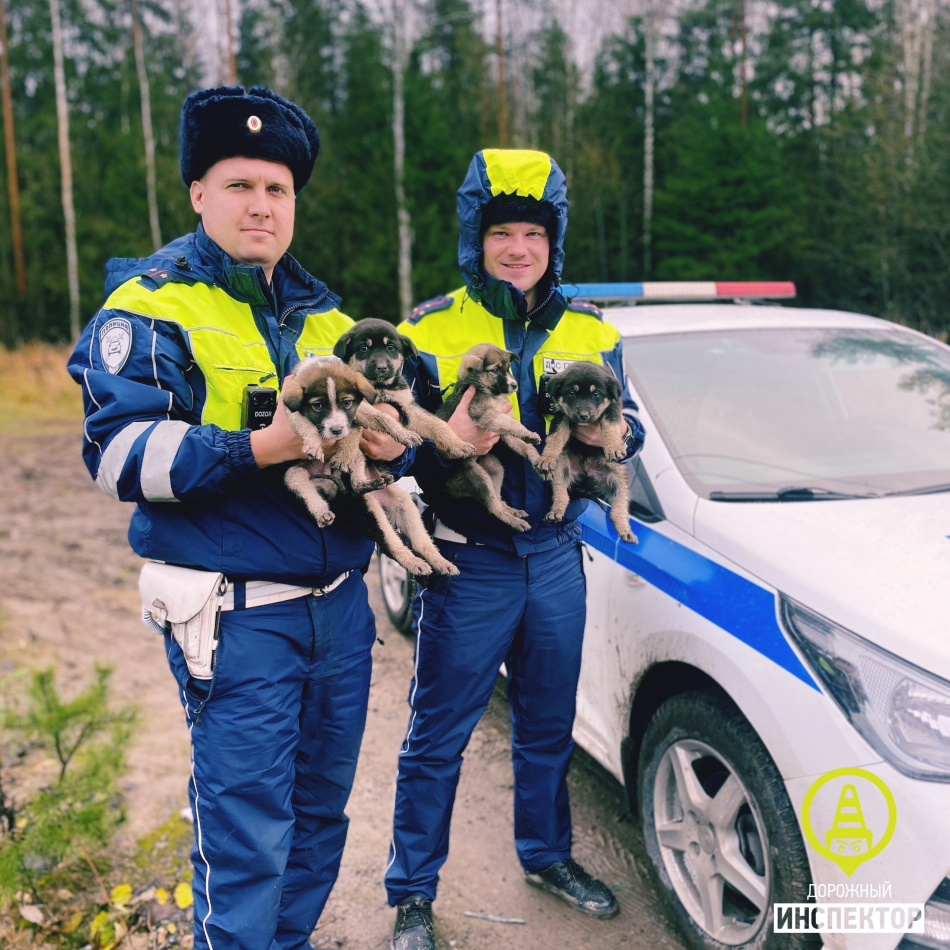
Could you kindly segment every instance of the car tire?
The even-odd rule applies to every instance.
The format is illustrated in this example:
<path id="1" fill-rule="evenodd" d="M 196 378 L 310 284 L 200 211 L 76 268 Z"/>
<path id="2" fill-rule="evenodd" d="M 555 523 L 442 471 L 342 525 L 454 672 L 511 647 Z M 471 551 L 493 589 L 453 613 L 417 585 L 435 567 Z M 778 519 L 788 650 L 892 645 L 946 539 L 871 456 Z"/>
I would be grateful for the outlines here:
<path id="1" fill-rule="evenodd" d="M 400 633 L 408 634 L 412 633 L 413 618 L 412 607 L 417 588 L 415 578 L 396 562 L 380 552 L 378 556 L 379 575 L 382 598 L 386 612 L 392 624 Z"/>
<path id="2" fill-rule="evenodd" d="M 776 902 L 805 902 L 812 879 L 796 815 L 779 772 L 758 735 L 733 703 L 716 691 L 704 690 L 675 695 L 657 709 L 644 733 L 638 764 L 638 787 L 645 847 L 658 885 L 688 946 L 697 950 L 798 950 L 822 946 L 816 934 L 773 934 L 771 905 Z"/>

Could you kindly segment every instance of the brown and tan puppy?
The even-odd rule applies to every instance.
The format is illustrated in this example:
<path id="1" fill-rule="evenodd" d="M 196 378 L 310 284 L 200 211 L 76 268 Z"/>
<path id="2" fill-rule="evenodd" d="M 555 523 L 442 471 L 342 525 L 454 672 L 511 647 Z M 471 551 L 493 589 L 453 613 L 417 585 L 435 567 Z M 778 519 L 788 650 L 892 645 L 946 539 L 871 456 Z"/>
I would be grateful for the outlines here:
<path id="1" fill-rule="evenodd" d="M 364 376 L 335 357 L 312 357 L 298 364 L 293 375 L 285 381 L 281 397 L 290 411 L 290 423 L 294 432 L 304 443 L 304 450 L 310 459 L 323 460 L 321 439 L 338 441 L 330 464 L 334 470 L 348 474 L 350 490 L 357 492 L 372 491 L 392 482 L 392 477 L 373 468 L 359 449 L 360 426 L 384 432 L 403 445 L 414 446 L 421 444 L 421 437 L 407 429 L 373 406 L 376 395 L 375 389 Z M 339 434 L 341 423 L 339 413 L 346 412 L 344 402 L 352 402 L 356 391 L 360 394 L 344 436 Z M 317 435 L 315 427 L 318 416 L 321 434 Z M 328 414 L 331 404 L 337 414 Z"/>
<path id="2" fill-rule="evenodd" d="M 556 408 L 544 450 L 535 468 L 541 476 L 552 483 L 553 503 L 545 518 L 546 522 L 558 522 L 563 518 L 571 496 L 599 498 L 611 505 L 610 519 L 621 540 L 635 544 L 637 540 L 629 525 L 629 488 L 625 466 L 619 460 L 625 456 L 624 436 L 627 426 L 621 411 L 622 385 L 608 369 L 592 362 L 575 361 L 559 374 L 546 377 L 546 389 Z M 599 425 L 602 447 L 591 446 L 571 437 L 571 425 L 595 425 Z"/>
<path id="3" fill-rule="evenodd" d="M 387 403 L 398 409 L 401 423 L 410 430 L 435 443 L 440 453 L 447 458 L 467 458 L 474 454 L 473 446 L 459 438 L 443 420 L 426 411 L 415 402 L 408 384 L 401 373 L 406 358 L 418 356 L 418 349 L 410 338 L 398 333 L 391 324 L 383 320 L 368 318 L 358 322 L 338 339 L 333 354 L 365 376 L 376 390 L 376 404 Z"/>
<path id="4" fill-rule="evenodd" d="M 534 465 L 539 462 L 539 455 L 534 446 L 542 441 L 538 435 L 525 427 L 504 410 L 511 394 L 517 390 L 517 384 L 509 369 L 514 354 L 492 344 L 485 343 L 474 346 L 465 353 L 460 364 L 458 380 L 452 392 L 436 413 L 442 419 L 450 419 L 467 389 L 476 390 L 468 408 L 469 415 L 479 428 L 498 433 L 500 441 Z M 491 453 L 483 456 L 465 459 L 460 470 L 447 479 L 446 488 L 452 496 L 473 498 L 486 507 L 490 513 L 517 531 L 528 531 L 527 512 L 507 506 L 500 495 L 504 472 L 501 460 Z"/>
<path id="5" fill-rule="evenodd" d="M 291 466 L 285 474 L 285 485 L 302 499 L 310 514 L 321 528 L 332 524 L 337 514 L 355 529 L 377 543 L 386 554 L 412 574 L 427 575 L 434 571 L 446 574 L 457 574 L 458 570 L 442 556 L 426 532 L 420 515 L 410 495 L 390 484 L 392 476 L 386 474 L 372 492 L 352 489 L 353 476 L 337 467 L 336 454 L 325 460 L 322 440 L 335 440 L 338 447 L 347 441 L 359 438 L 358 416 L 360 407 L 375 394 L 373 388 L 363 376 L 337 359 L 314 358 L 300 363 L 294 375 L 285 381 L 281 397 L 288 408 L 291 427 L 301 440 L 310 459 Z M 364 467 L 356 474 L 363 479 L 368 477 L 364 459 Z M 390 424 L 390 417 L 380 414 Z"/>

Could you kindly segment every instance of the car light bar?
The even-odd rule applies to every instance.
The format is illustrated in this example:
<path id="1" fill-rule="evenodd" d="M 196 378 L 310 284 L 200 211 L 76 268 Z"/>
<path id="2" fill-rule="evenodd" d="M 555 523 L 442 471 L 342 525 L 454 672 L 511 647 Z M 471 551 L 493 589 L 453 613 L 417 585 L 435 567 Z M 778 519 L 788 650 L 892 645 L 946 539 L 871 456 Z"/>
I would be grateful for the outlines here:
<path id="1" fill-rule="evenodd" d="M 565 284 L 562 289 L 569 298 L 602 301 L 681 301 L 747 298 L 792 298 L 796 296 L 796 289 L 793 282 L 783 281 L 747 281 L 725 282 L 685 281 L 677 282 L 609 283 Z"/>

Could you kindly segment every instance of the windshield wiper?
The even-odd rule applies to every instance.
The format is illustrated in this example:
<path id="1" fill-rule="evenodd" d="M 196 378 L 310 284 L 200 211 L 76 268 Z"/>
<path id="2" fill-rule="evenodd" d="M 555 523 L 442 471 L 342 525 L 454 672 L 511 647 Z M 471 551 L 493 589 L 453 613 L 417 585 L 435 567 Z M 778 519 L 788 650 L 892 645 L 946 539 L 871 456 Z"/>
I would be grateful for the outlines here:
<path id="1" fill-rule="evenodd" d="M 920 495 L 950 491 L 950 483 L 941 484 L 900 491 L 889 492 L 885 493 L 885 497 L 909 496 Z"/>
<path id="2" fill-rule="evenodd" d="M 732 502 L 754 502 L 773 501 L 788 502 L 876 498 L 881 496 L 875 493 L 844 493 L 818 487 L 788 487 L 774 491 L 751 491 L 747 492 L 739 491 L 714 491 L 709 493 L 709 500 Z"/>

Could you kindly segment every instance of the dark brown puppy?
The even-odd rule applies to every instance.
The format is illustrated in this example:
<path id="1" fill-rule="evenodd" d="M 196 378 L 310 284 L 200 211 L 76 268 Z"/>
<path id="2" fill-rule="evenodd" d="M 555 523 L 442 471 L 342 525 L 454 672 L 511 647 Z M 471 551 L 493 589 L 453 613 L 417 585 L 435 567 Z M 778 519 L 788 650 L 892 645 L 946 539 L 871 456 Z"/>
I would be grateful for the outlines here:
<path id="1" fill-rule="evenodd" d="M 491 344 L 477 344 L 462 356 L 457 383 L 452 392 L 436 413 L 441 419 L 448 419 L 453 414 L 465 392 L 472 387 L 476 391 L 467 410 L 477 427 L 498 433 L 501 442 L 537 466 L 540 457 L 534 446 L 541 441 L 538 435 L 525 427 L 503 410 L 511 394 L 517 390 L 517 383 L 509 371 L 514 354 Z M 529 531 L 527 512 L 512 508 L 501 499 L 501 487 L 504 473 L 502 461 L 491 453 L 483 456 L 465 459 L 460 470 L 447 480 L 446 489 L 454 497 L 472 497 L 486 507 L 490 513 L 517 531 Z"/>
<path id="2" fill-rule="evenodd" d="M 401 372 L 405 359 L 418 355 L 417 347 L 410 338 L 398 333 L 391 324 L 383 320 L 368 318 L 358 322 L 338 339 L 333 354 L 367 377 L 376 390 L 376 404 L 387 403 L 396 407 L 400 414 L 400 421 L 406 428 L 435 443 L 441 454 L 449 458 L 469 458 L 474 452 L 473 446 L 459 438 L 443 421 L 425 410 L 414 401 L 411 391 Z"/>
<path id="3" fill-rule="evenodd" d="M 285 485 L 302 499 L 312 517 L 321 528 L 333 523 L 336 515 L 331 506 L 355 529 L 377 543 L 386 554 L 414 575 L 429 575 L 433 569 L 440 573 L 457 574 L 457 569 L 442 556 L 426 532 L 419 513 L 410 495 L 390 484 L 392 477 L 387 474 L 382 486 L 369 493 L 352 489 L 352 477 L 336 465 L 336 451 L 329 461 L 324 458 L 321 440 L 337 440 L 337 450 L 342 443 L 359 439 L 358 409 L 375 395 L 373 388 L 363 376 L 337 359 L 316 358 L 300 363 L 294 376 L 285 381 L 281 397 L 289 409 L 291 426 L 303 443 L 310 460 L 290 466 L 285 475 Z M 357 474 L 365 480 L 367 476 L 365 467 Z"/>
<path id="4" fill-rule="evenodd" d="M 553 503 L 545 518 L 548 523 L 562 520 L 571 495 L 600 498 L 611 505 L 610 518 L 621 540 L 634 544 L 638 541 L 628 525 L 629 487 L 625 466 L 618 461 L 625 455 L 624 436 L 626 424 L 621 411 L 622 385 L 607 368 L 591 362 L 575 361 L 560 373 L 546 378 L 547 390 L 556 408 L 544 450 L 535 468 L 541 476 L 552 483 Z M 570 436 L 572 424 L 599 424 L 603 447 L 589 446 Z"/>

